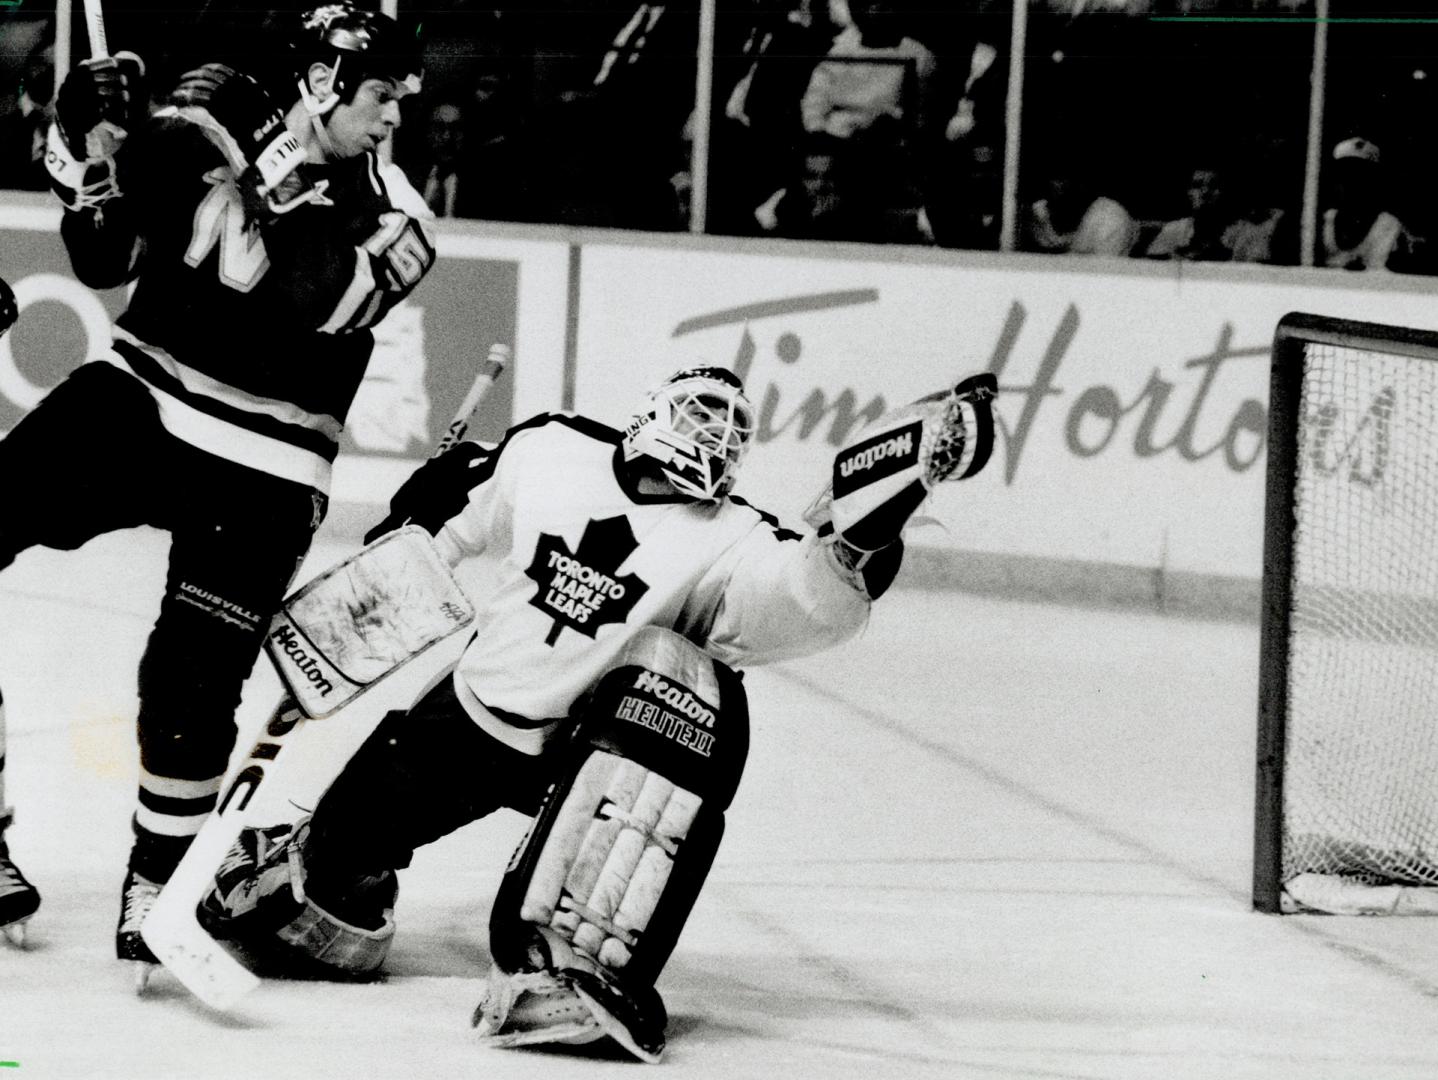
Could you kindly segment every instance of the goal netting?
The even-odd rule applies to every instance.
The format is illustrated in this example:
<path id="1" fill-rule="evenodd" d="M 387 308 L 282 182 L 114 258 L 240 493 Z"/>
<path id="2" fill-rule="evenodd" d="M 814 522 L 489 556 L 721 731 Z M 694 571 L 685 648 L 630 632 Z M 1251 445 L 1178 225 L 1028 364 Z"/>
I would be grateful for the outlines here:
<path id="1" fill-rule="evenodd" d="M 1438 912 L 1438 334 L 1292 315 L 1282 321 L 1275 338 L 1271 387 L 1254 901 L 1261 910 L 1354 913 Z"/>

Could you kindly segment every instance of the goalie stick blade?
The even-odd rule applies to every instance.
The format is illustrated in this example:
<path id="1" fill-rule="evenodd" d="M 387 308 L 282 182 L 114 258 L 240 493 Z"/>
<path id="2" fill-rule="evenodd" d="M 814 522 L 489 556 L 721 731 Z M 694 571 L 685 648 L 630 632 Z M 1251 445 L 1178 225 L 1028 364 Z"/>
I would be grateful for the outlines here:
<path id="1" fill-rule="evenodd" d="M 223 859 L 243 831 L 246 809 L 289 736 L 303 723 L 304 713 L 287 694 L 275 709 L 257 742 L 240 764 L 216 810 L 207 819 L 167 883 L 162 888 L 140 929 L 142 938 L 156 956 L 183 985 L 213 1009 L 225 1011 L 258 986 L 261 981 L 200 926 L 196 911 Z"/>
<path id="2" fill-rule="evenodd" d="M 215 814 L 206 823 L 170 880 L 161 890 L 141 928 L 141 936 L 157 958 L 189 991 L 210 1007 L 225 1012 L 241 999 L 257 987 L 261 981 L 200 926 L 195 909 L 211 884 L 215 870 L 240 833 L 244 822 L 242 814 Z"/>

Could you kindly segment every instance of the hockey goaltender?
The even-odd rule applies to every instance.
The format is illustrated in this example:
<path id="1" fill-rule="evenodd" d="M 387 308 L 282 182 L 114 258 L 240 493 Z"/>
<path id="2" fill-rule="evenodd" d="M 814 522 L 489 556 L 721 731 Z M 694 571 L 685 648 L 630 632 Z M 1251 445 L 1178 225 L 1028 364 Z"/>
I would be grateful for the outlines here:
<path id="1" fill-rule="evenodd" d="M 535 817 L 504 875 L 490 917 L 491 972 L 474 1023 L 491 1046 L 614 1039 L 641 1060 L 657 1061 L 664 1047 L 666 1011 L 655 986 L 715 857 L 748 749 L 748 710 L 739 667 L 817 652 L 856 633 L 899 569 L 904 525 L 939 479 L 977 474 L 992 447 L 992 374 L 881 417 L 836 455 L 831 484 L 810 509 L 802 535 L 729 493 L 754 432 L 753 412 L 737 376 L 722 367 L 682 369 L 651 392 L 623 432 L 571 413 L 543 414 L 512 428 L 496 446 L 465 441 L 421 467 L 395 494 L 389 517 L 367 537 L 372 551 L 401 527 L 424 538 L 448 566 L 485 553 L 498 564 L 495 587 L 475 602 L 474 635 L 458 661 L 407 709 L 386 714 L 307 816 L 292 824 L 244 831 L 223 862 L 201 907 L 201 922 L 261 972 L 362 979 L 380 969 L 394 936 L 398 873 L 420 848 L 503 806 Z M 378 597 L 343 606 L 364 612 L 366 650 L 376 648 Z M 332 625 L 305 640 L 337 639 Z"/>

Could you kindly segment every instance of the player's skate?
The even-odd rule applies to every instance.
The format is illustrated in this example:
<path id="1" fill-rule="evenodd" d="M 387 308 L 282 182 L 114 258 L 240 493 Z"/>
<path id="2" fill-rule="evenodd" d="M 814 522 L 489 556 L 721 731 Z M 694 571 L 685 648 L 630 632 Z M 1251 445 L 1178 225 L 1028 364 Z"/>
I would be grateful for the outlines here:
<path id="1" fill-rule="evenodd" d="M 24 876 L 11 858 L 3 836 L 4 828 L 9 824 L 10 816 L 0 817 L 0 930 L 8 941 L 17 947 L 25 947 L 25 924 L 40 906 L 40 893 Z"/>
<path id="2" fill-rule="evenodd" d="M 136 993 L 143 993 L 158 961 L 141 936 L 141 927 L 162 886 L 131 869 L 127 873 L 122 889 L 121 912 L 116 932 L 116 956 L 133 966 Z"/>

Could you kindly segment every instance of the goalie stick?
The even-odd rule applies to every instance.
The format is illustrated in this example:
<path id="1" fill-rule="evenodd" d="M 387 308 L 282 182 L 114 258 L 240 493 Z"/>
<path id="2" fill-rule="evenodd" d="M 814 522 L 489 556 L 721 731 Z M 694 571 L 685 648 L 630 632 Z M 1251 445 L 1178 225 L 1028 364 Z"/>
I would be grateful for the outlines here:
<path id="1" fill-rule="evenodd" d="M 156 899 L 141 928 L 141 936 L 159 961 L 191 992 L 212 1009 L 228 1011 L 261 981 L 200 926 L 195 912 L 222 861 L 244 828 L 246 811 L 282 749 L 307 716 L 288 690 L 233 776 L 218 803 Z M 494 344 L 435 451 L 436 456 L 462 439 L 492 386 L 509 363 L 511 351 L 508 345 Z M 136 981 L 142 991 L 149 974 L 145 967 Z"/>

